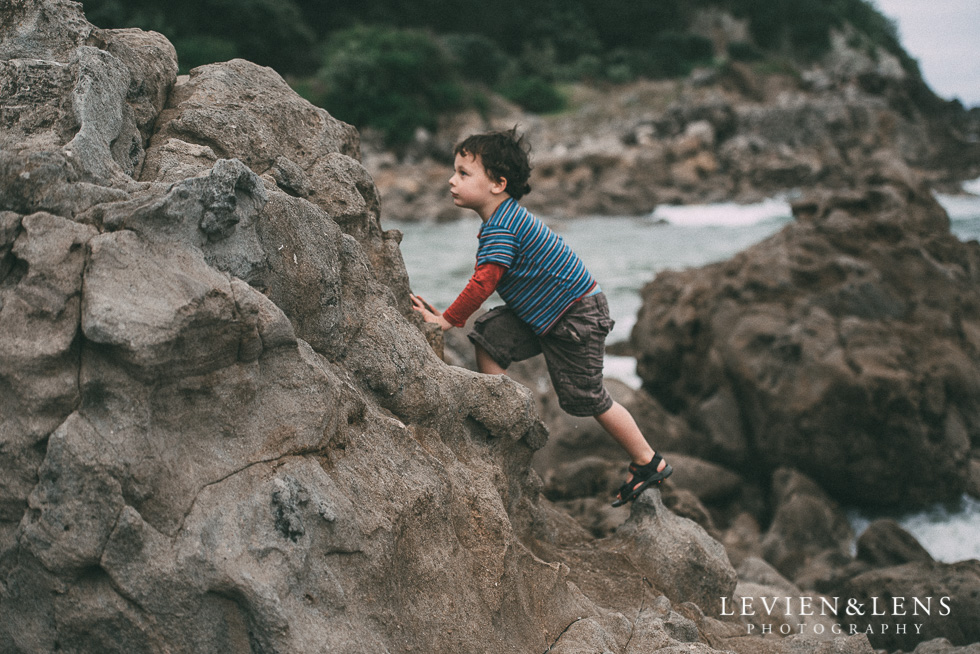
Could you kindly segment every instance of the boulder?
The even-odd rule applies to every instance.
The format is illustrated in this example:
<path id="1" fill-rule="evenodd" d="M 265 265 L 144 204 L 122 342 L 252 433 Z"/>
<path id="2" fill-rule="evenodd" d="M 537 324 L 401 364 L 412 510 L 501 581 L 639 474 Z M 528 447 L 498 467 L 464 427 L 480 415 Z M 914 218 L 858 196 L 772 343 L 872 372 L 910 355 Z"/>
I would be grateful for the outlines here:
<path id="1" fill-rule="evenodd" d="M 650 582 L 675 603 L 692 602 L 707 612 L 716 614 L 720 611 L 722 598 L 731 598 L 737 581 L 736 574 L 722 546 L 693 521 L 676 515 L 664 506 L 659 488 L 652 488 L 643 493 L 632 503 L 630 517 L 616 532 L 612 538 L 616 547 L 625 553 Z"/>
<path id="2" fill-rule="evenodd" d="M 964 646 L 980 642 L 980 624 L 975 617 L 980 614 L 980 561 L 970 560 L 951 564 L 919 561 L 897 566 L 872 570 L 852 578 L 836 588 L 834 594 L 854 601 L 858 609 L 841 616 L 842 623 L 856 624 L 859 632 L 867 632 L 870 642 L 879 649 L 912 651 L 925 642 L 941 638 L 956 646 Z M 940 651 L 935 643 L 924 650 Z M 896 627 L 902 624 L 907 625 L 903 630 Z"/>
<path id="3" fill-rule="evenodd" d="M 815 641 L 834 641 L 839 633 L 835 614 L 824 607 L 820 597 L 809 595 L 793 584 L 763 560 L 751 557 L 741 563 L 737 570 L 739 579 L 732 602 L 727 611 L 735 614 L 746 627 L 746 633 L 759 635 L 767 632 L 776 633 L 792 633 L 804 635 Z"/>
<path id="4" fill-rule="evenodd" d="M 85 22 L 79 5 L 55 0 L 23 0 L 2 20 L 2 105 L 11 108 L 0 160 L 0 523 L 0 646 L 3 652 L 106 651 L 443 651 L 544 651 L 575 618 L 600 611 L 567 581 L 567 566 L 536 557 L 524 543 L 537 519 L 540 484 L 529 465 L 546 436 L 528 393 L 516 383 L 445 366 L 402 310 L 407 282 L 394 235 L 380 231 L 376 191 L 357 159 L 357 132 L 301 100 L 273 72 L 241 61 L 217 65 L 177 81 L 173 48 L 160 35 L 133 30 L 100 30 Z M 230 98 L 259 90 L 266 96 L 245 104 Z"/>
<path id="5" fill-rule="evenodd" d="M 913 650 L 913 654 L 980 654 L 980 643 L 976 643 L 966 646 L 954 646 L 947 638 L 937 638 L 932 640 L 926 641 L 921 643 Z"/>
<path id="6" fill-rule="evenodd" d="M 358 240 L 381 281 L 391 288 L 397 306 L 406 316 L 411 314 L 407 273 L 398 248 L 401 233 L 380 228 L 380 202 L 373 179 L 359 161 L 360 147 L 356 130 L 299 97 L 274 70 L 239 59 L 221 64 L 202 66 L 177 79 L 150 142 L 140 180 L 171 183 L 209 170 L 218 159 L 237 159 L 288 196 L 304 198 L 322 210 L 346 233 Z M 315 241 L 322 236 L 312 224 L 303 236 Z"/>
<path id="7" fill-rule="evenodd" d="M 780 469 L 774 474 L 773 487 L 775 514 L 762 542 L 764 557 L 778 570 L 791 579 L 800 573 L 814 559 L 824 552 L 832 552 L 846 555 L 853 537 L 853 533 L 844 513 L 812 480 L 794 470 Z"/>
<path id="8" fill-rule="evenodd" d="M 911 182 L 906 168 L 881 164 L 879 184 L 846 193 L 816 194 L 793 205 L 796 221 L 772 237 L 723 262 L 691 270 L 662 273 L 642 290 L 643 304 L 631 337 L 645 391 L 691 427 L 692 436 L 681 450 L 736 468 L 749 478 L 764 478 L 783 465 L 807 474 L 840 501 L 868 506 L 917 506 L 962 495 L 970 477 L 971 434 L 978 433 L 980 364 L 978 353 L 980 245 L 962 242 L 950 233 L 947 215 L 924 188 Z"/>
<path id="9" fill-rule="evenodd" d="M 891 519 L 879 519 L 872 522 L 859 537 L 857 541 L 857 558 L 875 567 L 890 567 L 912 562 L 931 562 L 933 558 L 912 535 Z"/>

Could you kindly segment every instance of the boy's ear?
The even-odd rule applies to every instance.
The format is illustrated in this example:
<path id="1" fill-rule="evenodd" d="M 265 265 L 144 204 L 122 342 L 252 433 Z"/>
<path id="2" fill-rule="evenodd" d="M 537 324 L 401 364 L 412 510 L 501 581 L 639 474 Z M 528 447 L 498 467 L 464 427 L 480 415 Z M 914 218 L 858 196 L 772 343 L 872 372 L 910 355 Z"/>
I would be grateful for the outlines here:
<path id="1" fill-rule="evenodd" d="M 501 176 L 491 187 L 491 193 L 496 194 L 502 193 L 506 191 L 507 183 L 507 179 Z"/>

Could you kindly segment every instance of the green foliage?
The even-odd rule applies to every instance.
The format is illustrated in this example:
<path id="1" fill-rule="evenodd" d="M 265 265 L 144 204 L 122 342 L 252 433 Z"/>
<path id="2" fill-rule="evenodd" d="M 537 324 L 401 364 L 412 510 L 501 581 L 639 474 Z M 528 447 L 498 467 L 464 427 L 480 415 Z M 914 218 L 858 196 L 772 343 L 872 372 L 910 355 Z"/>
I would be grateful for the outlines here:
<path id="1" fill-rule="evenodd" d="M 178 53 L 180 71 L 184 73 L 198 66 L 216 62 L 226 61 L 240 56 L 236 44 L 229 40 L 217 37 L 197 35 L 175 39 L 173 44 Z"/>
<path id="2" fill-rule="evenodd" d="M 439 114 L 462 107 L 464 91 L 447 50 L 431 34 L 417 30 L 376 27 L 356 27 L 335 34 L 330 38 L 322 69 L 318 75 L 326 90 L 319 102 L 334 115 L 359 127 L 372 126 L 383 132 L 390 144 L 397 145 L 410 139 L 418 126 L 435 130 Z"/>
<path id="3" fill-rule="evenodd" d="M 532 76 L 530 77 L 519 77 L 501 86 L 498 90 L 503 96 L 520 105 L 526 110 L 536 113 L 552 113 L 562 110 L 566 105 L 566 101 L 563 95 L 552 84 L 540 77 Z"/>
<path id="4" fill-rule="evenodd" d="M 753 44 L 749 42 L 743 42 L 734 42 L 729 44 L 727 50 L 728 56 L 735 61 L 750 62 L 762 60 L 765 56 L 764 52 Z"/>
<path id="5" fill-rule="evenodd" d="M 658 34 L 653 40 L 648 57 L 648 68 L 642 72 L 657 77 L 674 77 L 687 74 L 696 66 L 708 63 L 713 59 L 713 44 L 708 38 L 688 33 L 669 31 Z"/>
<path id="6" fill-rule="evenodd" d="M 508 57 L 494 41 L 488 37 L 477 34 L 451 34 L 443 37 L 442 41 L 450 55 L 452 64 L 465 79 L 490 86 L 496 84 L 508 62 Z"/>
<path id="7" fill-rule="evenodd" d="M 169 0 L 165 3 L 149 3 L 139 0 L 86 0 L 83 4 L 88 19 L 98 26 L 108 28 L 137 27 L 159 31 L 169 38 L 176 48 L 181 70 L 238 56 L 275 68 L 281 73 L 307 71 L 315 64 L 313 54 L 316 37 L 293 0 Z"/>
<path id="8" fill-rule="evenodd" d="M 751 34 L 758 45 L 766 50 L 787 51 L 794 50 L 809 59 L 827 50 L 829 46 L 829 30 L 835 23 L 835 18 L 824 0 L 733 0 L 735 14 L 749 18 Z"/>

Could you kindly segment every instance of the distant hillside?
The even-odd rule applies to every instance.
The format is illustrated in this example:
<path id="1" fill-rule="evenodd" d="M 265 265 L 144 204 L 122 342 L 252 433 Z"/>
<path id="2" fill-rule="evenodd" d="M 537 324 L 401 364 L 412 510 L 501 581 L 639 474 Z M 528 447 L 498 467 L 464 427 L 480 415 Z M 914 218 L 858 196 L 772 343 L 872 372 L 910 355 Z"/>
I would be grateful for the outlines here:
<path id="1" fill-rule="evenodd" d="M 802 68 L 829 52 L 834 34 L 845 36 L 850 46 L 870 54 L 885 52 L 896 57 L 908 75 L 921 83 L 920 104 L 942 104 L 922 83 L 917 64 L 903 49 L 894 24 L 866 0 L 635 0 L 624 4 L 601 0 L 504 0 L 453 7 L 431 0 L 406 3 L 393 0 L 335 0 L 328 5 L 312 0 L 174 0 L 148 7 L 142 0 L 88 0 L 83 3 L 88 19 L 102 27 L 140 27 L 164 33 L 176 46 L 182 71 L 206 63 L 241 57 L 277 69 L 307 98 L 357 127 L 377 126 L 393 145 L 409 140 L 418 127 L 432 128 L 444 112 L 487 106 L 489 92 L 497 92 L 532 112 L 545 113 L 562 109 L 566 103 L 560 85 L 570 82 L 628 83 L 636 80 L 682 77 L 698 67 L 713 67 L 737 60 L 784 70 Z"/>

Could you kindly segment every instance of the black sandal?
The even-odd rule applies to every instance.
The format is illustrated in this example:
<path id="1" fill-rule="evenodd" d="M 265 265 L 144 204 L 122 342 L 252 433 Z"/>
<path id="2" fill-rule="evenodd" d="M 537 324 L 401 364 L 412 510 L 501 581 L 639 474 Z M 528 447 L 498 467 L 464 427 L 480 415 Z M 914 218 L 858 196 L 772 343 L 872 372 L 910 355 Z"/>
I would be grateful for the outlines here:
<path id="1" fill-rule="evenodd" d="M 672 467 L 667 463 L 662 470 L 658 471 L 659 464 L 664 459 L 656 452 L 651 462 L 645 465 L 630 464 L 629 468 L 632 478 L 621 486 L 616 493 L 617 499 L 611 504 L 616 508 L 636 499 L 644 490 L 653 485 L 659 484 L 672 474 Z"/>

